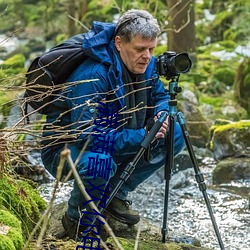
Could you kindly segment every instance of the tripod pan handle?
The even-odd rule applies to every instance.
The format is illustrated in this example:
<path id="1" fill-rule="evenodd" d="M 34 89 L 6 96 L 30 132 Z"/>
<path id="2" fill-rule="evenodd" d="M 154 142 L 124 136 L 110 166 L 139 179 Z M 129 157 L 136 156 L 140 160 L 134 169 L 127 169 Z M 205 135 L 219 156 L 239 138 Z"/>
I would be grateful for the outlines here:
<path id="1" fill-rule="evenodd" d="M 159 118 L 155 123 L 148 134 L 142 142 L 141 145 L 144 149 L 148 148 L 148 147 L 153 140 L 155 136 L 161 127 L 166 118 L 168 113 L 166 112 L 162 112 Z"/>

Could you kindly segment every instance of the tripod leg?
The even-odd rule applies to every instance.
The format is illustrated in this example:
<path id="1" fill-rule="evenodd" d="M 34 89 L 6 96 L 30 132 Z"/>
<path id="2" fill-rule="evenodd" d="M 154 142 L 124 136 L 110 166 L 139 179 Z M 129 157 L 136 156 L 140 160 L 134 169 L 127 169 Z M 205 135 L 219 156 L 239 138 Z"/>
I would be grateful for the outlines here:
<path id="1" fill-rule="evenodd" d="M 198 164 L 197 160 L 194 153 L 190 140 L 188 131 L 187 130 L 183 114 L 180 112 L 178 112 L 177 115 L 178 120 L 184 137 L 189 155 L 194 168 L 196 180 L 199 186 L 199 188 L 202 193 L 208 210 L 213 226 L 216 235 L 220 246 L 221 250 L 224 250 L 225 248 L 222 241 L 218 227 L 213 213 L 212 209 L 206 190 L 206 184 L 205 184 L 203 175 L 200 170 Z"/>
<path id="2" fill-rule="evenodd" d="M 174 126 L 175 120 L 174 116 L 170 113 L 168 120 L 169 118 L 169 131 L 166 140 L 166 146 L 167 152 L 165 164 L 165 188 L 164 207 L 163 219 L 162 236 L 162 242 L 165 243 L 166 241 L 166 237 L 168 230 L 167 226 L 168 208 L 169 192 L 169 188 L 170 180 L 172 175 L 172 171 L 174 163 Z"/>

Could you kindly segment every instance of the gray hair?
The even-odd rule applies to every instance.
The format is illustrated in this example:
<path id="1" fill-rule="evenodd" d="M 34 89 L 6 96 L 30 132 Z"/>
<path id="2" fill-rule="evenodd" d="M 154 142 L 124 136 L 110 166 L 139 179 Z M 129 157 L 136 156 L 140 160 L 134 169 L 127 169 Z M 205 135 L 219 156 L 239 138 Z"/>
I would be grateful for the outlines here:
<path id="1" fill-rule="evenodd" d="M 160 33 L 160 29 L 157 20 L 148 12 L 144 10 L 139 10 L 131 9 L 133 10 L 129 10 L 122 15 L 119 19 L 116 28 L 116 36 L 120 36 L 126 43 L 130 42 L 135 35 L 139 35 L 143 38 L 148 40 L 152 40 L 156 38 Z"/>

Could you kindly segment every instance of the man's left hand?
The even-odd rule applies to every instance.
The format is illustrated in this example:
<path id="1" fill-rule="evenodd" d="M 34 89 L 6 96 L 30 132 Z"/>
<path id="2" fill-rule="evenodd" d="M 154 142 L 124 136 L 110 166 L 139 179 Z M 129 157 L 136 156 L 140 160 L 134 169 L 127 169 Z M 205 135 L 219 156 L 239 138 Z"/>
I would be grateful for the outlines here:
<path id="1" fill-rule="evenodd" d="M 169 122 L 168 116 L 167 116 L 161 127 L 157 133 L 155 137 L 156 138 L 154 139 L 165 138 L 166 133 L 169 131 L 169 124 L 168 120 Z M 160 116 L 160 115 L 162 112 L 162 111 L 158 113 L 157 114 L 154 118 L 155 122 L 157 121 Z"/>

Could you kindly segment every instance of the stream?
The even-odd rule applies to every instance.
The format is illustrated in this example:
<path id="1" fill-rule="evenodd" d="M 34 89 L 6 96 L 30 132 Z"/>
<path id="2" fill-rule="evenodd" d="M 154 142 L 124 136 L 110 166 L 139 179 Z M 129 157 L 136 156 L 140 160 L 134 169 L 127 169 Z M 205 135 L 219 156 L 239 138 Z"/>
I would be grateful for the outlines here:
<path id="1" fill-rule="evenodd" d="M 216 164 L 212 158 L 207 157 L 202 160 L 200 168 L 203 174 L 207 188 L 207 192 L 216 222 L 219 228 L 219 231 L 226 250 L 250 250 L 250 202 L 249 198 L 250 188 L 250 180 L 244 180 L 234 181 L 228 184 L 212 185 L 212 171 Z M 202 193 L 197 186 L 194 174 L 194 168 L 189 168 L 174 173 L 170 181 L 170 187 L 168 207 L 168 219 L 167 224 L 170 232 L 174 232 L 174 235 L 182 237 L 190 237 L 198 239 L 203 247 L 207 247 L 216 250 L 220 250 L 219 245 Z M 138 211 L 142 217 L 149 219 L 154 224 L 159 226 L 159 233 L 162 226 L 162 222 L 164 206 L 165 181 L 159 171 L 138 187 L 136 191 L 131 193 L 129 197 L 133 202 L 132 208 Z M 58 191 L 55 203 L 59 203 L 68 199 L 72 186 L 72 182 L 68 182 Z M 40 185 L 39 190 L 42 196 L 46 201 L 50 200 L 54 182 L 51 182 Z"/>

